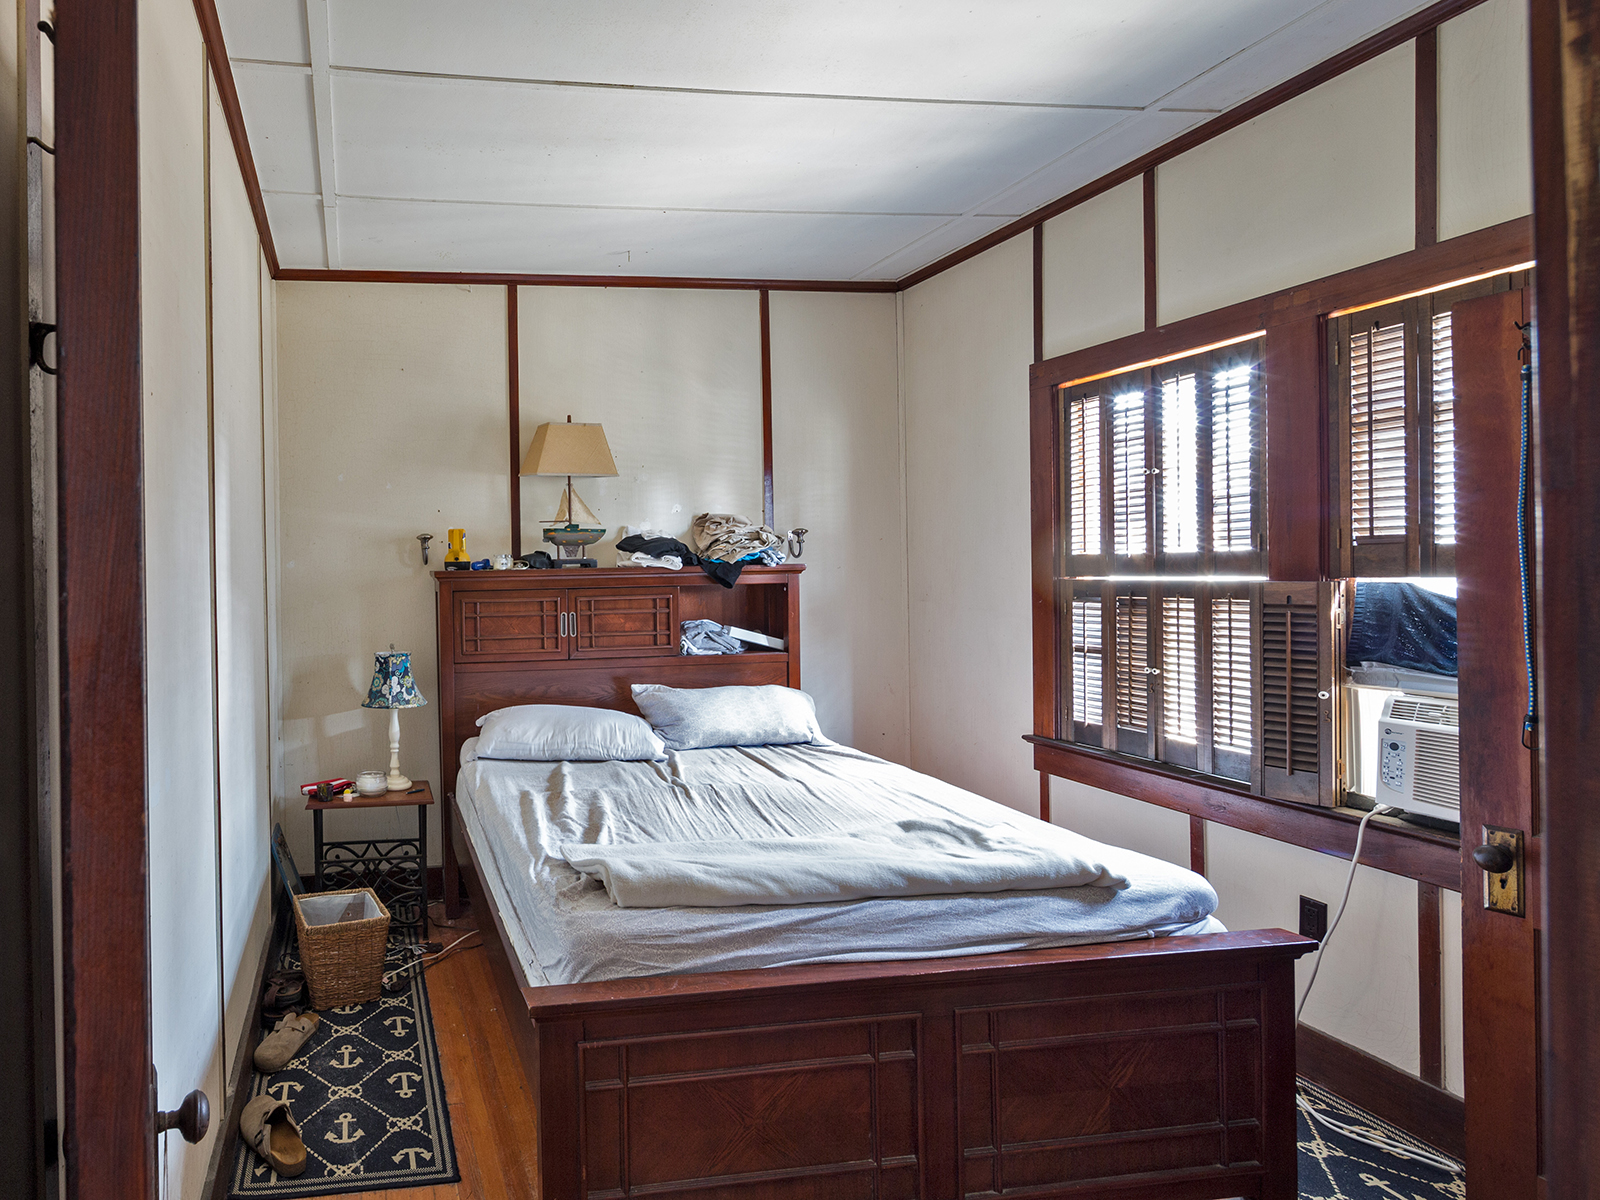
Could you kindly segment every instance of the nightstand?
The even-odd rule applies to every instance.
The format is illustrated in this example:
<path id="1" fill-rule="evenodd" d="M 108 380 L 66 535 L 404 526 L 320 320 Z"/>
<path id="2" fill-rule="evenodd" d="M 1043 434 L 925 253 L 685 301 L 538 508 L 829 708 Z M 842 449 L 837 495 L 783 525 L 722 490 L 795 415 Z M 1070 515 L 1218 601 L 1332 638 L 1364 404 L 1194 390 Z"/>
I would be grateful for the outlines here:
<path id="1" fill-rule="evenodd" d="M 317 891 L 371 887 L 390 910 L 393 925 L 412 928 L 425 935 L 427 914 L 427 807 L 435 802 L 429 781 L 419 779 L 410 789 L 371 796 L 356 795 L 351 801 L 309 799 L 306 807 L 313 814 L 315 887 Z M 373 838 L 344 841 L 325 841 L 322 817 L 329 811 L 400 807 L 415 806 L 418 824 L 416 838 Z"/>

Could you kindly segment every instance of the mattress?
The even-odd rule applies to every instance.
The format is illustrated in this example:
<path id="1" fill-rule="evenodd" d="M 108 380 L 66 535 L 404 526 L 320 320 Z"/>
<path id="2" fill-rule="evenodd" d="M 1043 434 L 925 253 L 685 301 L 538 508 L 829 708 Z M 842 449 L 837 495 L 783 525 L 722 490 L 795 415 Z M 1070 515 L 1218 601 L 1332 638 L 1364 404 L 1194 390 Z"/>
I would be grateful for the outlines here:
<path id="1" fill-rule="evenodd" d="M 1215 893 L 1203 877 L 1159 859 L 1083 839 L 1087 851 L 1130 883 L 1125 889 L 1082 887 L 726 908 L 618 908 L 598 881 L 578 873 L 560 856 L 562 843 L 682 841 L 724 838 L 817 836 L 908 816 L 947 817 L 1026 830 L 1035 819 L 930 777 L 840 745 L 821 745 L 695 750 L 669 754 L 666 762 L 539 763 L 476 759 L 474 738 L 465 743 L 454 797 L 515 954 L 530 984 L 564 984 L 630 977 L 819 963 L 947 957 L 1218 931 Z"/>

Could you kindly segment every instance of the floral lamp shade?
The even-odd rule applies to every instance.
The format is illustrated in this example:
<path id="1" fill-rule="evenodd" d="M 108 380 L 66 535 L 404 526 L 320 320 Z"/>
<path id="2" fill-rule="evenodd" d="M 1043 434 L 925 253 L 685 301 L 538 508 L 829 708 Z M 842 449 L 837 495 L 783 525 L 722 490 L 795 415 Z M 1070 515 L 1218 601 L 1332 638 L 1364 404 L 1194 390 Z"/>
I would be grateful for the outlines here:
<path id="1" fill-rule="evenodd" d="M 392 646 L 389 651 L 375 653 L 375 670 L 367 698 L 361 706 L 374 709 L 398 709 L 424 706 L 427 702 L 418 690 L 410 668 L 410 653 L 395 651 Z"/>

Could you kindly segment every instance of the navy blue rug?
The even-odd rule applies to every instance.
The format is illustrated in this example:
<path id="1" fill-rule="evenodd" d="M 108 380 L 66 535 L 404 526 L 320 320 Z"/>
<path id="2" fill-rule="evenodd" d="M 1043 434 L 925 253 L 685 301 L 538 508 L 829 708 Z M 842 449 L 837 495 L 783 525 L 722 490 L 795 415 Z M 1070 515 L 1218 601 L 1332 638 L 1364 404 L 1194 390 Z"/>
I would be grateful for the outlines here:
<path id="1" fill-rule="evenodd" d="M 1450 1171 L 1374 1148 L 1311 1120 L 1302 1110 L 1298 1114 L 1299 1186 L 1301 1200 L 1465 1200 L 1465 1173 L 1458 1161 Z M 1313 1108 L 1346 1125 L 1437 1157 L 1449 1158 L 1396 1127 L 1303 1079 L 1299 1081 L 1300 1092 Z"/>
<path id="2" fill-rule="evenodd" d="M 417 970 L 405 992 L 370 1002 L 321 1011 L 319 1028 L 294 1060 L 271 1076 L 252 1073 L 251 1097 L 268 1092 L 289 1103 L 308 1152 L 308 1169 L 298 1178 L 282 1179 L 239 1138 L 229 1194 L 235 1198 L 272 1197 L 278 1200 L 450 1183 L 460 1180 L 424 976 Z M 387 953 L 389 969 L 408 959 L 413 935 L 402 931 L 391 938 Z M 279 962 L 284 970 L 300 967 L 292 945 Z"/>

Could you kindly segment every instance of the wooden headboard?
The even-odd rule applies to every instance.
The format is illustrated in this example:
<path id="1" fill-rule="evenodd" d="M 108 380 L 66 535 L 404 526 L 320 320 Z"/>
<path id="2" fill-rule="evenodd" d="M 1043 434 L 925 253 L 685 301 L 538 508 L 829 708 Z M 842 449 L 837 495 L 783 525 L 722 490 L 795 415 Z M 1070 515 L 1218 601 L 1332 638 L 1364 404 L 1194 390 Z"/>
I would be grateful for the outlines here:
<path id="1" fill-rule="evenodd" d="M 629 684 L 658 683 L 678 687 L 772 684 L 800 687 L 798 582 L 803 564 L 746 567 L 734 588 L 724 588 L 695 567 L 676 572 L 655 568 L 437 572 L 437 639 L 442 791 L 449 805 L 462 744 L 477 733 L 476 720 L 499 707 L 531 703 L 572 704 L 635 711 Z M 719 656 L 684 656 L 678 653 L 681 621 L 709 619 L 785 639 L 786 649 Z"/>

